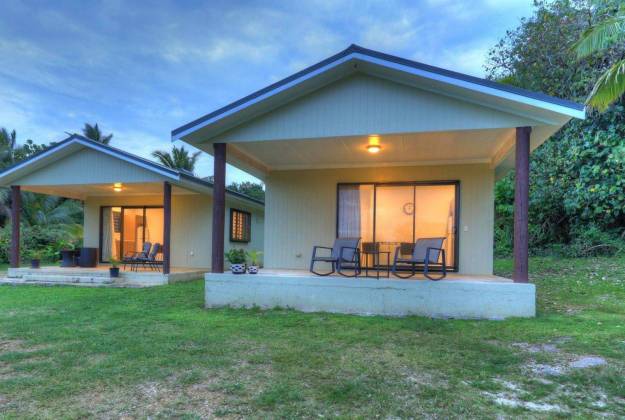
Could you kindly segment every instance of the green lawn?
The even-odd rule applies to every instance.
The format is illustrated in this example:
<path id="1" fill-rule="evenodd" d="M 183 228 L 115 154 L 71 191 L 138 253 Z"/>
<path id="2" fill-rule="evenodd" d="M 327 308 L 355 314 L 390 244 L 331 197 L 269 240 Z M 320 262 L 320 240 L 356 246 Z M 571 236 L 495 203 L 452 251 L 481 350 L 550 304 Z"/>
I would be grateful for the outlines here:
<path id="1" fill-rule="evenodd" d="M 532 278 L 538 286 L 538 318 L 501 321 L 438 320 L 416 317 L 400 319 L 299 313 L 286 310 L 204 310 L 202 281 L 145 289 L 15 286 L 0 286 L 0 417 L 188 417 L 338 417 L 466 417 L 527 416 L 531 417 L 625 415 L 625 258 L 573 260 L 532 259 Z M 587 355 L 601 356 L 607 363 L 603 366 L 580 369 L 569 368 L 570 362 Z M 511 261 L 498 261 L 497 274 L 510 275 Z"/>

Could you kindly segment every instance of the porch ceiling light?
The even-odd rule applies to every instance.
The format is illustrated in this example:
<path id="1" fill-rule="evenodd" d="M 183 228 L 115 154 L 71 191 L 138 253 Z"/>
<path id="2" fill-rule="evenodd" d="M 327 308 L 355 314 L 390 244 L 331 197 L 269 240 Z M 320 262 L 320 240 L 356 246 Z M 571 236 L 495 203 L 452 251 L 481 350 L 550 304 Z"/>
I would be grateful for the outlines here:
<path id="1" fill-rule="evenodd" d="M 122 190 L 122 184 L 120 183 L 114 183 L 113 186 L 113 190 L 116 192 L 121 192 Z"/>
<path id="2" fill-rule="evenodd" d="M 381 148 L 380 144 L 379 137 L 378 135 L 370 135 L 368 140 L 369 140 L 367 147 L 366 147 L 368 152 L 372 154 L 376 154 L 376 153 L 380 152 Z"/>

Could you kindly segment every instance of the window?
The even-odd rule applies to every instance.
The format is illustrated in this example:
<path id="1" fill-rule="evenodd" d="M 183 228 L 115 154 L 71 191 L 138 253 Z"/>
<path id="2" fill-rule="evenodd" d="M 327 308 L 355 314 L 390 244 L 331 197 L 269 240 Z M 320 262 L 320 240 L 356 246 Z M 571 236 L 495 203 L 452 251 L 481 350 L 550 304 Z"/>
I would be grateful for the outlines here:
<path id="1" fill-rule="evenodd" d="M 250 242 L 251 234 L 251 214 L 245 211 L 234 209 L 230 209 L 230 242 Z"/>
<path id="2" fill-rule="evenodd" d="M 361 237 L 361 243 L 375 243 L 382 251 L 389 252 L 391 260 L 396 248 L 413 243 L 420 238 L 445 237 L 444 245 L 449 269 L 457 269 L 457 239 L 456 230 L 459 183 L 455 181 L 428 182 L 338 184 L 337 201 L 337 237 Z"/>
<path id="3" fill-rule="evenodd" d="M 100 262 L 109 262 L 111 258 L 121 260 L 125 256 L 132 253 L 141 251 L 146 242 L 163 244 L 164 213 L 162 207 L 138 206 L 119 207 L 113 206 L 102 206 L 100 212 Z"/>

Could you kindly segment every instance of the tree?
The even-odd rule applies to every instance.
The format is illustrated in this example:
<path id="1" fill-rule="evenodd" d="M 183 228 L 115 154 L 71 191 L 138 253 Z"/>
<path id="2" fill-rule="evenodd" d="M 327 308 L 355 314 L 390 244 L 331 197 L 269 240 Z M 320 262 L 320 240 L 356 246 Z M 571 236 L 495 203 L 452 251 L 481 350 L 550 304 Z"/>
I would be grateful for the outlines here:
<path id="1" fill-rule="evenodd" d="M 247 196 L 264 202 L 265 198 L 265 193 L 263 184 L 246 181 L 242 182 L 234 182 L 227 186 L 229 190 L 241 193 L 247 195 Z"/>
<path id="2" fill-rule="evenodd" d="M 179 147 L 173 146 L 171 153 L 163 150 L 157 150 L 152 152 L 152 156 L 158 159 L 162 165 L 176 169 L 184 170 L 193 173 L 197 161 L 201 153 L 200 151 L 195 152 L 190 154 L 188 150 L 183 146 Z"/>
<path id="3" fill-rule="evenodd" d="M 15 129 L 10 132 L 4 127 L 0 129 L 0 165 L 4 167 L 8 166 L 14 163 L 14 153 L 16 146 L 16 133 Z"/>
<path id="4" fill-rule="evenodd" d="M 532 252 L 557 249 L 570 255 L 586 255 L 589 250 L 613 250 L 612 244 L 625 232 L 625 196 L 619 192 L 625 185 L 625 164 L 622 140 L 625 136 L 625 109 L 622 99 L 601 114 L 592 112 L 585 120 L 572 120 L 532 153 L 530 160 L 530 244 Z M 521 87 L 576 101 L 583 101 L 592 90 L 594 82 L 619 58 L 625 56 L 625 46 L 618 43 L 579 62 L 574 48 L 581 34 L 613 14 L 618 1 L 608 1 L 598 4 L 580 0 L 556 0 L 548 2 L 538 1 L 532 17 L 523 20 L 518 28 L 508 31 L 505 36 L 489 53 L 487 71 L 490 78 Z M 495 193 L 496 253 L 509 254 L 512 239 L 513 173 L 497 183 Z"/>
<path id="5" fill-rule="evenodd" d="M 105 144 L 109 144 L 110 140 L 113 138 L 113 134 L 103 135 L 97 123 L 92 125 L 86 122 L 82 130 L 84 136 L 94 141 L 99 142 Z"/>
<path id="6" fill-rule="evenodd" d="M 625 41 L 625 4 L 621 4 L 615 11 L 615 16 L 606 15 L 602 20 L 586 29 L 583 33 L 581 38 L 575 45 L 575 50 L 579 59 L 583 59 L 593 55 L 601 54 L 612 46 L 619 42 L 622 43 Z M 586 102 L 589 105 L 601 111 L 605 111 L 609 106 L 620 98 L 625 92 L 625 57 L 617 61 L 601 75 L 595 84 Z"/>

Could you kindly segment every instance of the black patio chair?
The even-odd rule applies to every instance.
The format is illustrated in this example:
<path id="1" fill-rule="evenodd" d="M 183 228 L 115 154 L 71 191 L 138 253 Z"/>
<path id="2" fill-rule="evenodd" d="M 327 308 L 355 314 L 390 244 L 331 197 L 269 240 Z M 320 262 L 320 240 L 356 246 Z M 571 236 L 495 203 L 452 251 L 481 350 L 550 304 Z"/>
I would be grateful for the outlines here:
<path id="1" fill-rule="evenodd" d="M 310 266 L 310 272 L 320 276 L 327 276 L 337 272 L 341 275 L 347 277 L 356 277 L 361 272 L 360 261 L 360 253 L 359 246 L 360 238 L 337 238 L 332 247 L 314 246 Z M 322 273 L 314 271 L 314 265 L 318 262 L 329 263 L 331 266 L 331 271 L 326 273 Z M 330 256 L 318 256 L 316 252 L 320 249 L 330 250 Z M 344 269 L 354 269 L 354 275 L 348 275 L 343 272 Z"/>
<path id="2" fill-rule="evenodd" d="M 159 243 L 154 243 L 150 252 L 147 257 L 143 258 L 139 258 L 135 259 L 133 265 L 131 265 L 131 271 L 133 267 L 136 272 L 139 265 L 146 266 L 152 270 L 159 271 L 163 264 L 163 261 L 157 257 L 162 253 L 162 245 Z"/>
<path id="3" fill-rule="evenodd" d="M 133 266 L 132 263 L 138 259 L 147 259 L 151 249 L 152 243 L 146 241 L 143 245 L 142 250 L 138 252 L 127 253 L 122 260 L 124 267 L 125 271 L 127 263 L 131 265 L 131 271 Z"/>
<path id="4" fill-rule="evenodd" d="M 446 255 L 445 251 L 442 247 L 446 238 L 442 237 L 438 238 L 420 238 L 415 243 L 411 254 L 407 257 L 403 256 L 401 247 L 396 247 L 392 271 L 393 275 L 397 277 L 406 279 L 415 275 L 418 266 L 422 266 L 424 275 L 428 279 L 436 281 L 446 277 Z M 441 268 L 441 275 L 435 277 L 430 274 L 430 268 Z M 410 267 L 409 275 L 398 274 L 401 268 L 405 268 Z M 442 260 L 441 264 L 438 260 Z"/>

